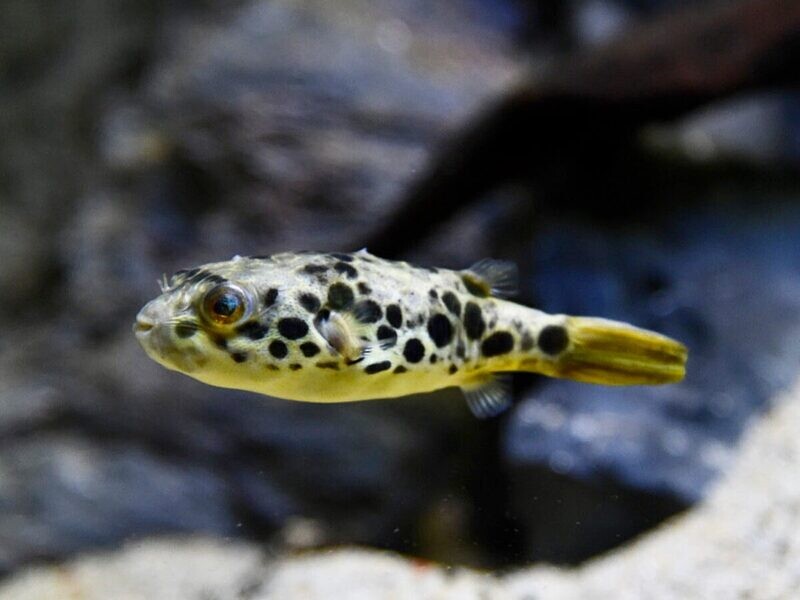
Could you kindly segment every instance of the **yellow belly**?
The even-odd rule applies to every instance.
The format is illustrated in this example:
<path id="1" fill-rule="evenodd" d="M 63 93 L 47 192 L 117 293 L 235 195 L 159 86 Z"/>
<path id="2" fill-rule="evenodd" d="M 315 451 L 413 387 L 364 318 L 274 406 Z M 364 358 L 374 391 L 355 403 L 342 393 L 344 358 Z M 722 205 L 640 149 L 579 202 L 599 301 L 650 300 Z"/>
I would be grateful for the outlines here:
<path id="1" fill-rule="evenodd" d="M 198 380 L 214 386 L 244 390 L 291 400 L 322 403 L 329 402 L 345 402 L 397 397 L 412 394 L 429 392 L 447 387 L 470 385 L 477 377 L 475 373 L 461 373 L 449 374 L 446 367 L 437 368 L 431 365 L 402 373 L 395 373 L 391 370 L 367 375 L 359 365 L 341 366 L 339 370 L 307 366 L 295 371 L 284 369 L 266 372 L 254 369 L 247 377 L 238 369 L 225 373 L 196 372 L 189 375 Z"/>

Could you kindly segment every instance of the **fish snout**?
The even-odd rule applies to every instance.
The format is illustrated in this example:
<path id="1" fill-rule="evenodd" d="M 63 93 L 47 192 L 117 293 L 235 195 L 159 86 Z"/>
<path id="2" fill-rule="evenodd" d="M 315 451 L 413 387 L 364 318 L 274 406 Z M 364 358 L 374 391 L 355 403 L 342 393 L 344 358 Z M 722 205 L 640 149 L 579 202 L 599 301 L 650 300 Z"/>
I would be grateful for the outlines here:
<path id="1" fill-rule="evenodd" d="M 144 337 L 152 331 L 160 321 L 158 306 L 155 300 L 146 304 L 139 312 L 133 325 L 133 331 L 138 338 Z"/>
<path id="2" fill-rule="evenodd" d="M 132 328 L 137 339 L 146 350 L 155 350 L 163 353 L 172 342 L 170 332 L 170 317 L 169 308 L 160 297 L 147 303 L 138 313 Z"/>

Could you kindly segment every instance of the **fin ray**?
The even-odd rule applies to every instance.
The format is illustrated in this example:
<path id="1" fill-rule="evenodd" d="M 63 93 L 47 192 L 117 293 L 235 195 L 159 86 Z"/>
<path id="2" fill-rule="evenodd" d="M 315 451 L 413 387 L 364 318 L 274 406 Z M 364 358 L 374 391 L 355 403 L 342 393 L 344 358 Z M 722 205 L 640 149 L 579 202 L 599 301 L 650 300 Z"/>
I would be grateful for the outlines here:
<path id="1" fill-rule="evenodd" d="M 568 344 L 562 352 L 545 361 L 537 361 L 532 369 L 550 375 L 590 383 L 609 385 L 651 385 L 679 382 L 685 377 L 687 350 L 683 344 L 663 335 L 624 323 L 595 317 L 566 317 L 564 325 L 568 336 Z"/>
<path id="2" fill-rule="evenodd" d="M 507 409 L 512 405 L 511 376 L 506 374 L 492 376 L 477 386 L 468 388 L 462 388 L 467 404 L 471 412 L 478 418 L 484 419 L 498 415 Z"/>
<path id="3" fill-rule="evenodd" d="M 371 350 L 370 346 L 362 341 L 358 335 L 360 325 L 351 314 L 332 311 L 326 318 L 315 318 L 314 325 L 319 333 L 334 350 L 344 357 L 349 364 L 362 361 Z"/>
<path id="4" fill-rule="evenodd" d="M 490 292 L 492 296 L 500 298 L 507 298 L 517 294 L 519 286 L 519 277 L 517 265 L 511 261 L 489 258 L 485 258 L 471 265 L 467 270 L 478 278 Z"/>

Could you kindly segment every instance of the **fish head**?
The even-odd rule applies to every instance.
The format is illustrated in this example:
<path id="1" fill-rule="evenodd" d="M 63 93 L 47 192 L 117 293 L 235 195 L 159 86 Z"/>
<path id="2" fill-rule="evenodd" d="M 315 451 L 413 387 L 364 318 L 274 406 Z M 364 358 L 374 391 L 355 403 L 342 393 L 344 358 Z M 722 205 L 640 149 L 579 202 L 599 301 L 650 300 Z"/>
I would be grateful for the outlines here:
<path id="1" fill-rule="evenodd" d="M 162 293 L 144 306 L 137 315 L 133 328 L 136 337 L 148 356 L 166 368 L 181 372 L 206 382 L 231 387 L 229 380 L 236 380 L 236 374 L 246 368 L 247 357 L 253 353 L 266 333 L 264 322 L 265 303 L 258 298 L 258 291 L 246 274 L 231 268 L 228 263 L 216 263 L 194 269 L 179 271 L 161 285 Z"/>

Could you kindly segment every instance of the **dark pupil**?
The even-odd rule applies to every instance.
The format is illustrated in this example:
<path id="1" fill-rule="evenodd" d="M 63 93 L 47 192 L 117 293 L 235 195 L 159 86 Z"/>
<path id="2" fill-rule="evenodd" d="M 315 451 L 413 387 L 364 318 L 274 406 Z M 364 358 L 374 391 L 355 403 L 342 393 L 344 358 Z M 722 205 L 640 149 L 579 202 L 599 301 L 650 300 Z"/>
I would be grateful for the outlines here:
<path id="1" fill-rule="evenodd" d="M 234 295 L 230 293 L 224 293 L 214 302 L 213 309 L 215 314 L 226 317 L 232 315 L 237 309 L 240 303 L 239 299 Z"/>

